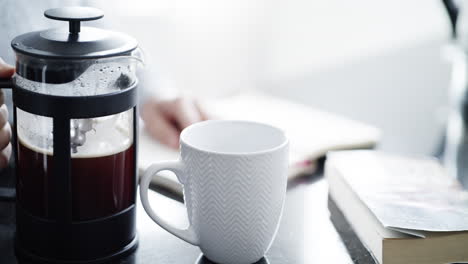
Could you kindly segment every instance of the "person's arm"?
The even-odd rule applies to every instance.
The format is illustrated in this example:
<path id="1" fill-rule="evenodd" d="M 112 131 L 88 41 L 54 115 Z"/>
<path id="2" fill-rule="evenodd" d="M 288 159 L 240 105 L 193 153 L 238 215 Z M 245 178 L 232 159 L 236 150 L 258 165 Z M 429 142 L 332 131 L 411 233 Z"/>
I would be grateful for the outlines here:
<path id="1" fill-rule="evenodd" d="M 183 129 L 192 124 L 198 122 L 203 121 L 208 119 L 208 117 L 201 108 L 197 101 L 179 92 L 176 85 L 172 82 L 168 80 L 164 81 L 158 76 L 158 72 L 155 65 L 148 63 L 140 74 L 139 78 L 140 98 L 139 102 L 141 113 L 140 115 L 145 124 L 145 128 L 153 138 L 170 147 L 177 149 L 179 146 L 179 139 L 180 133 Z"/>
<path id="2" fill-rule="evenodd" d="M 11 136 L 11 128 L 8 122 L 8 111 L 6 106 L 2 98 L 0 109 L 0 168 L 5 168 L 8 164 L 11 154 L 11 149 L 12 147 L 10 142 Z M 7 64 L 0 58 L 0 78 L 10 78 L 14 74 L 15 70 L 13 67 Z"/>
<path id="3" fill-rule="evenodd" d="M 173 148 L 179 148 L 179 137 L 182 130 L 191 124 L 208 119 L 207 115 L 203 111 L 195 100 L 185 97 L 179 97 L 174 99 L 164 100 L 159 101 L 155 99 L 151 99 L 143 103 L 141 110 L 141 116 L 145 123 L 145 126 L 148 132 L 156 139 L 162 143 Z"/>

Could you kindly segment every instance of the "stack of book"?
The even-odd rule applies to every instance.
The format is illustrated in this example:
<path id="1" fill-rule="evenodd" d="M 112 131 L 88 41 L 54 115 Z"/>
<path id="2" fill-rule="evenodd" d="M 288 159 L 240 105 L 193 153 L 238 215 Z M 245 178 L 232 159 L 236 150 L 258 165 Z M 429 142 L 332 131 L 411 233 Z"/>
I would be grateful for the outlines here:
<path id="1" fill-rule="evenodd" d="M 347 223 L 376 262 L 382 264 L 419 264 L 464 263 L 468 262 L 468 194 L 455 179 L 449 177 L 437 160 L 429 158 L 404 157 L 373 151 L 341 151 L 328 154 L 325 166 L 325 176 L 329 184 L 330 209 L 332 217 L 344 219 L 331 219 L 335 223 Z"/>

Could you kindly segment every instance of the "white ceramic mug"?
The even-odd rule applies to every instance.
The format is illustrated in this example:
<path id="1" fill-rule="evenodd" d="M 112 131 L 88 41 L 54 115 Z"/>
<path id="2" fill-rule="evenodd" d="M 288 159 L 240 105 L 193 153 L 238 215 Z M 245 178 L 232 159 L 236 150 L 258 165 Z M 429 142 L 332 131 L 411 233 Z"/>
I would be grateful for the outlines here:
<path id="1" fill-rule="evenodd" d="M 199 246 L 206 257 L 214 262 L 230 264 L 247 264 L 257 262 L 268 250 L 276 234 L 282 212 L 286 191 L 288 163 L 288 141 L 284 133 L 275 127 L 255 122 L 212 120 L 195 124 L 183 130 L 181 134 L 181 156 L 179 160 L 158 162 L 148 168 L 141 179 L 140 194 L 143 207 L 151 218 L 164 229 L 176 236 L 192 244 Z M 152 176 L 163 170 L 174 171 L 184 188 L 184 197 L 190 224 L 186 230 L 175 228 L 156 214 L 148 203 L 148 188 Z"/>

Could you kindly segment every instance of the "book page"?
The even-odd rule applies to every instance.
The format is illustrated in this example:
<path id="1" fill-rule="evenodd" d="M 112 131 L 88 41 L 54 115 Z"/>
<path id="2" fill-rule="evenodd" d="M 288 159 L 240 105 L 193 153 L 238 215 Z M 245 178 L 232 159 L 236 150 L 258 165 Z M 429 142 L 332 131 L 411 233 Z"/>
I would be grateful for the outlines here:
<path id="1" fill-rule="evenodd" d="M 290 177 L 313 171 L 316 167 L 316 160 L 324 156 L 327 151 L 341 149 L 370 148 L 374 147 L 380 138 L 380 130 L 372 126 L 336 115 L 256 92 L 252 92 L 216 100 L 203 102 L 203 108 L 216 119 L 232 119 L 262 122 L 278 127 L 286 132 L 290 142 Z M 169 148 L 159 143 L 150 137 L 142 125 L 140 129 L 139 156 L 139 170 L 143 171 L 154 162 L 158 161 L 178 158 L 178 151 Z"/>
<path id="2" fill-rule="evenodd" d="M 380 130 L 373 126 L 338 115 L 275 97 L 256 92 L 250 92 L 214 101 L 209 101 L 204 104 L 209 112 L 213 114 L 220 119 L 233 119 L 246 120 L 266 123 L 277 127 L 283 129 L 286 133 L 290 141 L 290 159 L 293 164 L 304 160 L 315 160 L 324 156 L 328 150 L 336 150 L 366 148 L 371 148 L 375 146 L 380 138 Z"/>
<path id="3" fill-rule="evenodd" d="M 424 158 L 405 157 L 373 151 L 344 151 L 329 153 L 327 161 L 337 168 L 344 179 L 359 197 L 362 202 L 367 206 L 378 219 L 384 227 L 389 228 L 437 232 L 464 231 L 468 230 L 468 194 L 454 178 L 449 177 L 445 170 L 436 159 Z"/>

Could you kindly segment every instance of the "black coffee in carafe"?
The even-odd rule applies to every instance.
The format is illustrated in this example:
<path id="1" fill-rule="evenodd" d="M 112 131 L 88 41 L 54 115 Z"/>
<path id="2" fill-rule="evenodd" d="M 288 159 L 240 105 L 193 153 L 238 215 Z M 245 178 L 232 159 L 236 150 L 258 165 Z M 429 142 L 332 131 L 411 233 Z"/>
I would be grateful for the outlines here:
<path id="1" fill-rule="evenodd" d="M 82 156 L 72 157 L 71 162 L 72 192 L 72 208 L 73 220 L 88 220 L 108 216 L 124 210 L 135 202 L 135 177 L 134 148 L 133 144 L 124 150 L 107 153 L 103 153 L 99 156 Z M 54 219 L 58 213 L 54 211 L 53 201 L 54 197 L 51 191 L 53 187 L 53 178 L 52 174 L 54 163 L 52 154 L 36 149 L 19 139 L 18 144 L 18 187 L 18 200 L 25 209 L 35 215 L 46 218 Z"/>

